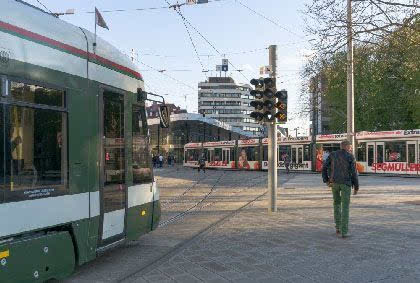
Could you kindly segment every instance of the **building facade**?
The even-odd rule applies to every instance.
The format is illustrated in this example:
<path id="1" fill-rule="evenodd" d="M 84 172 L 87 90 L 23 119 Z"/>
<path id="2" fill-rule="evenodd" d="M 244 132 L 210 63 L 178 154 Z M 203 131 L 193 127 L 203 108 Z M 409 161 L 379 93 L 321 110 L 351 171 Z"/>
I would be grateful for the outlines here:
<path id="1" fill-rule="evenodd" d="M 154 118 L 148 119 L 148 123 L 150 135 L 150 142 L 153 155 L 160 154 L 166 156 L 170 154 L 175 157 L 175 160 L 181 162 L 183 158 L 184 150 L 184 144 L 192 142 L 198 142 L 221 141 L 253 138 L 257 137 L 248 132 L 235 128 L 223 122 L 211 118 L 205 117 L 200 114 L 185 113 L 181 114 L 175 114 L 171 115 L 169 128 L 160 128 L 160 118 Z"/>
<path id="2" fill-rule="evenodd" d="M 255 109 L 249 105 L 253 99 L 250 95 L 251 86 L 247 85 L 237 85 L 231 77 L 210 77 L 204 82 L 200 82 L 198 85 L 198 111 L 206 117 L 212 118 L 230 125 L 234 128 L 247 132 L 252 135 L 262 136 L 263 127 L 248 115 Z"/>

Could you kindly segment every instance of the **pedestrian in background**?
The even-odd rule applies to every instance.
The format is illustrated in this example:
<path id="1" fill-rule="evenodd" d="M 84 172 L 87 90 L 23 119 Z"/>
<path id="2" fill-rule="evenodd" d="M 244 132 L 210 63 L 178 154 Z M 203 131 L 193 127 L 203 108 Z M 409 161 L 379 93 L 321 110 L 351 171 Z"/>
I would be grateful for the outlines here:
<path id="1" fill-rule="evenodd" d="M 154 154 L 152 158 L 153 168 L 156 168 L 157 166 L 157 156 L 155 155 Z"/>
<path id="2" fill-rule="evenodd" d="M 289 156 L 286 152 L 283 156 L 283 161 L 285 165 L 287 175 L 288 173 L 289 175 L 290 169 L 289 169 L 290 167 L 290 163 L 291 161 Z"/>
<path id="3" fill-rule="evenodd" d="M 354 194 L 356 195 L 359 189 L 358 175 L 357 175 L 355 158 L 351 153 L 351 145 L 349 141 L 346 140 L 342 142 L 341 141 L 340 150 L 330 153 L 323 165 L 322 172 L 323 182 L 328 184 L 332 189 L 334 204 L 334 217 L 336 229 L 336 234 L 340 235 L 344 238 L 348 236 L 349 209 L 351 190 L 352 186 L 354 186 Z"/>
<path id="4" fill-rule="evenodd" d="M 162 168 L 163 166 L 163 157 L 161 153 L 159 156 L 159 167 Z"/>
<path id="5" fill-rule="evenodd" d="M 203 170 L 204 174 L 205 172 L 205 161 L 206 161 L 204 153 L 203 153 L 200 158 L 199 161 L 198 173 L 199 171 L 200 173 L 200 169 Z"/>

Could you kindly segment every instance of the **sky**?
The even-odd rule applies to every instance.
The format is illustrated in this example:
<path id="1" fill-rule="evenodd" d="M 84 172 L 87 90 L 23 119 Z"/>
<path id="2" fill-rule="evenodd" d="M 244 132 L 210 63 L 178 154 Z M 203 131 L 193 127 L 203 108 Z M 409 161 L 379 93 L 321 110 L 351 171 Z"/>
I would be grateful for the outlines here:
<path id="1" fill-rule="evenodd" d="M 63 20 L 92 31 L 94 30 L 94 13 L 88 13 L 98 7 L 110 30 L 98 27 L 97 34 L 128 55 L 134 50 L 135 62 L 139 67 L 144 78 L 146 90 L 159 94 L 167 94 L 165 98 L 167 102 L 173 103 L 192 112 L 197 113 L 197 85 L 209 76 L 219 75 L 215 70 L 215 66 L 221 64 L 222 58 L 227 58 L 235 67 L 230 66 L 227 75 L 233 77 L 236 83 L 249 83 L 250 79 L 259 77 L 259 67 L 268 65 L 268 45 L 277 45 L 277 89 L 287 89 L 289 96 L 288 109 L 289 122 L 285 125 L 295 133 L 294 128 L 299 127 L 298 133 L 308 134 L 309 120 L 299 118 L 298 114 L 301 83 L 300 71 L 311 52 L 311 47 L 308 41 L 311 37 L 306 34 L 302 11 L 309 0 L 224 0 L 214 1 L 207 4 L 183 5 L 180 11 L 193 28 L 172 9 L 166 8 L 139 10 L 134 9 L 165 7 L 169 6 L 165 0 L 136 1 L 132 0 L 119 1 L 111 0 L 25 0 L 30 4 L 44 9 L 39 2 L 53 12 L 63 12 L 69 9 L 75 9 L 75 14 L 59 16 Z M 198 59 L 185 26 L 187 27 L 200 59 Z M 104 12 L 118 9 L 127 10 L 119 12 Z M 168 0 L 171 5 L 177 2 L 173 0 Z M 155 70 L 166 70 L 163 74 Z"/>

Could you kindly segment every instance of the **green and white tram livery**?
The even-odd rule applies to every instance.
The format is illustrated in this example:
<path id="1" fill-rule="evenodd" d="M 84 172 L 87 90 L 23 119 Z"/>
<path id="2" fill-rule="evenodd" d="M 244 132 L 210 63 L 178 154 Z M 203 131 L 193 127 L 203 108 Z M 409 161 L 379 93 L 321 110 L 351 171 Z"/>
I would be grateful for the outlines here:
<path id="1" fill-rule="evenodd" d="M 0 19 L 0 261 L 0 282 L 15 282 L 42 281 L 52 278 L 63 278 L 71 274 L 75 267 L 95 258 L 99 252 L 127 240 L 135 239 L 157 227 L 160 215 L 159 193 L 152 172 L 144 97 L 137 94 L 144 88 L 142 77 L 128 58 L 111 45 L 86 30 L 69 24 L 26 4 L 12 0 L 1 0 Z"/>

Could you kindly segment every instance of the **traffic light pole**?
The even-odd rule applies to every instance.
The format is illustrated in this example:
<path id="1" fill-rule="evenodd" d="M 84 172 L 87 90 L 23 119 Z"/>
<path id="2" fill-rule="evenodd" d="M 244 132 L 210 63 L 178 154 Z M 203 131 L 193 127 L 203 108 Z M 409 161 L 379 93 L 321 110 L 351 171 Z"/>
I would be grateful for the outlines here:
<path id="1" fill-rule="evenodd" d="M 268 209 L 269 213 L 277 212 L 277 137 L 276 118 L 274 121 L 266 123 L 268 130 L 268 185 L 269 201 L 269 205 Z M 271 67 L 271 76 L 275 82 L 276 76 L 276 51 L 277 45 L 269 45 L 269 64 Z M 276 110 L 274 108 L 272 111 L 272 115 L 275 115 Z"/>

